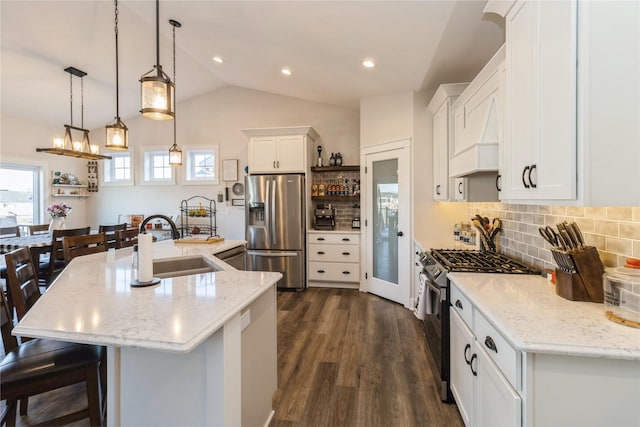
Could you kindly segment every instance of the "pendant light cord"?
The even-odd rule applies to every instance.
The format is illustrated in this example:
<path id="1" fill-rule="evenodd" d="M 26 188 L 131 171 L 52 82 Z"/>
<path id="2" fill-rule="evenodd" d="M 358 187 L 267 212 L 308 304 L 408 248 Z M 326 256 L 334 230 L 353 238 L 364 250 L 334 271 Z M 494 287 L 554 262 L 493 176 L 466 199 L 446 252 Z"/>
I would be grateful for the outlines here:
<path id="1" fill-rule="evenodd" d="M 160 58 L 159 37 L 159 0 L 156 0 L 156 52 L 157 60 L 156 64 L 159 68 L 160 66 Z"/>
<path id="2" fill-rule="evenodd" d="M 119 120 L 119 65 L 118 32 L 118 0 L 114 0 L 115 6 L 115 20 L 114 18 L 115 26 L 114 30 L 115 32 L 115 36 L 116 58 L 116 119 Z"/>
<path id="3" fill-rule="evenodd" d="M 176 71 L 176 52 L 175 45 L 176 47 L 175 39 L 175 35 L 176 25 L 172 23 L 173 30 L 173 72 L 174 94 L 174 106 L 173 110 L 174 114 L 173 126 L 174 134 L 174 141 L 173 146 L 175 147 L 177 145 L 176 126 L 176 115 L 177 103 L 175 100 L 175 93 Z"/>
<path id="4" fill-rule="evenodd" d="M 73 80 L 73 76 L 70 72 L 69 74 L 70 84 L 70 110 L 71 126 L 73 126 Z"/>
<path id="5" fill-rule="evenodd" d="M 83 94 L 83 78 L 85 77 L 81 77 L 81 128 L 85 129 L 84 128 L 84 113 Z"/>

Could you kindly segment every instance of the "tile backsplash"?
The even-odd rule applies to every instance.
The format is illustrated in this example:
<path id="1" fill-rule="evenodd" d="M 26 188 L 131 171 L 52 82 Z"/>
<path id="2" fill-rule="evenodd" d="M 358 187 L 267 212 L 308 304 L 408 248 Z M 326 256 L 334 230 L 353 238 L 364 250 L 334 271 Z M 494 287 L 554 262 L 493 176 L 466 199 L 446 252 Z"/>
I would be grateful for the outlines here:
<path id="1" fill-rule="evenodd" d="M 501 203 L 468 203 L 469 219 L 478 214 L 491 218 L 498 217 L 503 221 L 503 230 L 500 237 L 500 251 L 533 266 L 550 270 L 556 268 L 550 250 L 550 245 L 543 240 L 538 231 L 538 227 L 549 225 L 555 227 L 557 223 L 565 221 L 571 222 L 575 221 L 583 232 L 587 245 L 594 246 L 599 250 L 600 257 L 605 267 L 624 265 L 626 257 L 640 258 L 640 207 L 589 207 L 528 205 Z"/>

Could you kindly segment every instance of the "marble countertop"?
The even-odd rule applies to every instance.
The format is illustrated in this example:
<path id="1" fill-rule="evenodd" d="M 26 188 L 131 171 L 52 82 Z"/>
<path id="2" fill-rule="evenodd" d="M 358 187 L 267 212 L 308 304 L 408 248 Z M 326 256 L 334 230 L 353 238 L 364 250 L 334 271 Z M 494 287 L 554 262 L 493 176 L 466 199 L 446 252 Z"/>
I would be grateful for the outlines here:
<path id="1" fill-rule="evenodd" d="M 225 241 L 213 244 L 176 244 L 171 240 L 153 243 L 153 259 L 198 255 L 208 257 L 224 271 L 162 279 L 160 285 L 138 288 L 130 287 L 132 247 L 75 258 L 13 330 L 13 334 L 35 337 L 120 347 L 131 347 L 174 352 L 190 352 L 232 317 L 273 286 L 282 277 L 280 273 L 239 271 L 216 258 L 214 254 L 246 243 L 243 241 Z"/>
<path id="2" fill-rule="evenodd" d="M 337 227 L 336 228 L 332 230 L 328 230 L 308 229 L 307 232 L 310 233 L 332 233 L 353 234 L 358 234 L 362 233 L 360 229 L 355 229 L 348 227 L 343 228 Z"/>
<path id="3" fill-rule="evenodd" d="M 448 277 L 481 313 L 518 349 L 524 352 L 545 353 L 590 357 L 601 357 L 640 360 L 640 330 L 612 322 L 605 317 L 603 304 L 571 301 L 556 295 L 554 285 L 540 276 L 499 274 L 449 273 Z"/>

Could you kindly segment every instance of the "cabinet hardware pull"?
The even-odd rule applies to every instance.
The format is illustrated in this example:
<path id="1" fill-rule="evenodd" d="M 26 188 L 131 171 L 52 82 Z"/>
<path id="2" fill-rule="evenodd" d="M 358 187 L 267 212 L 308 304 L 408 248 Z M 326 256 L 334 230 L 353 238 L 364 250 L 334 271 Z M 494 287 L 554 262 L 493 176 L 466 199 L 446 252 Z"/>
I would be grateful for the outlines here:
<path id="1" fill-rule="evenodd" d="M 343 271 L 342 273 L 346 275 L 350 274 L 350 272 L 348 271 Z"/>
<path id="2" fill-rule="evenodd" d="M 458 300 L 460 299 L 456 300 L 455 305 L 457 308 L 462 309 L 463 309 L 463 306 L 460 300 Z"/>
<path id="3" fill-rule="evenodd" d="M 498 353 L 498 350 L 496 346 L 495 342 L 490 336 L 486 336 L 485 341 L 485 346 L 496 353 Z"/>
<path id="4" fill-rule="evenodd" d="M 496 178 L 496 183 L 495 181 L 497 191 L 501 192 L 501 174 L 498 174 Z"/>
<path id="5" fill-rule="evenodd" d="M 350 242 L 350 238 L 343 238 L 342 241 L 348 242 L 349 240 Z"/>
<path id="6" fill-rule="evenodd" d="M 436 195 L 440 195 L 441 194 L 440 190 L 441 186 L 439 183 L 437 186 L 436 184 Z"/>
<path id="7" fill-rule="evenodd" d="M 277 166 L 279 169 L 279 161 L 277 161 Z"/>
<path id="8" fill-rule="evenodd" d="M 323 274 L 321 273 L 325 273 L 325 270 L 317 270 L 317 272 Z"/>
<path id="9" fill-rule="evenodd" d="M 273 161 L 273 167 L 275 170 L 276 166 L 276 161 Z"/>
<path id="10" fill-rule="evenodd" d="M 462 188 L 463 182 L 459 182 L 458 185 L 458 190 L 459 194 L 463 194 Z"/>
<path id="11" fill-rule="evenodd" d="M 318 237 L 317 240 L 319 241 L 323 241 L 326 239 L 322 237 Z"/>
<path id="12" fill-rule="evenodd" d="M 318 251 L 317 254 L 322 255 L 326 254 L 325 253 L 324 251 Z"/>
<path id="13" fill-rule="evenodd" d="M 530 185 L 526 183 L 525 176 L 528 170 L 530 170 L 530 166 L 526 166 L 523 170 L 522 175 L 522 181 L 525 189 L 526 188 L 530 188 Z"/>
<path id="14" fill-rule="evenodd" d="M 477 354 L 474 353 L 471 357 L 471 358 L 469 362 L 469 366 L 471 371 L 474 376 L 477 376 L 477 372 L 478 371 L 474 370 L 473 365 L 474 360 L 478 359 L 477 358 Z"/>
<path id="15" fill-rule="evenodd" d="M 533 171 L 537 168 L 537 165 L 533 164 L 535 165 L 531 165 L 528 175 L 528 179 L 532 189 L 537 187 L 537 184 L 532 181 L 531 175 Z"/>
<path id="16" fill-rule="evenodd" d="M 342 254 L 346 256 L 349 256 L 351 254 L 348 252 L 343 252 Z"/>
<path id="17" fill-rule="evenodd" d="M 464 358 L 467 365 L 470 365 L 471 361 L 467 356 L 467 351 L 471 349 L 471 345 L 467 343 L 464 349 Z"/>

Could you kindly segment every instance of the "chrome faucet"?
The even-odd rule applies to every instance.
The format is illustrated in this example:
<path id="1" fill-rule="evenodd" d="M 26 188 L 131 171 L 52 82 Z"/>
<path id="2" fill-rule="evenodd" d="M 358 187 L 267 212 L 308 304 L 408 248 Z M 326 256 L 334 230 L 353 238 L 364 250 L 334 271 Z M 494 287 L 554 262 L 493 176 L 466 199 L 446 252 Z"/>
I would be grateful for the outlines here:
<path id="1" fill-rule="evenodd" d="M 181 236 L 178 230 L 176 225 L 172 219 L 167 216 L 159 214 L 151 215 L 144 219 L 140 225 L 140 233 L 146 233 L 146 225 L 150 220 L 155 219 L 162 219 L 166 221 L 170 225 L 172 232 L 172 239 L 175 240 L 180 239 Z"/>

